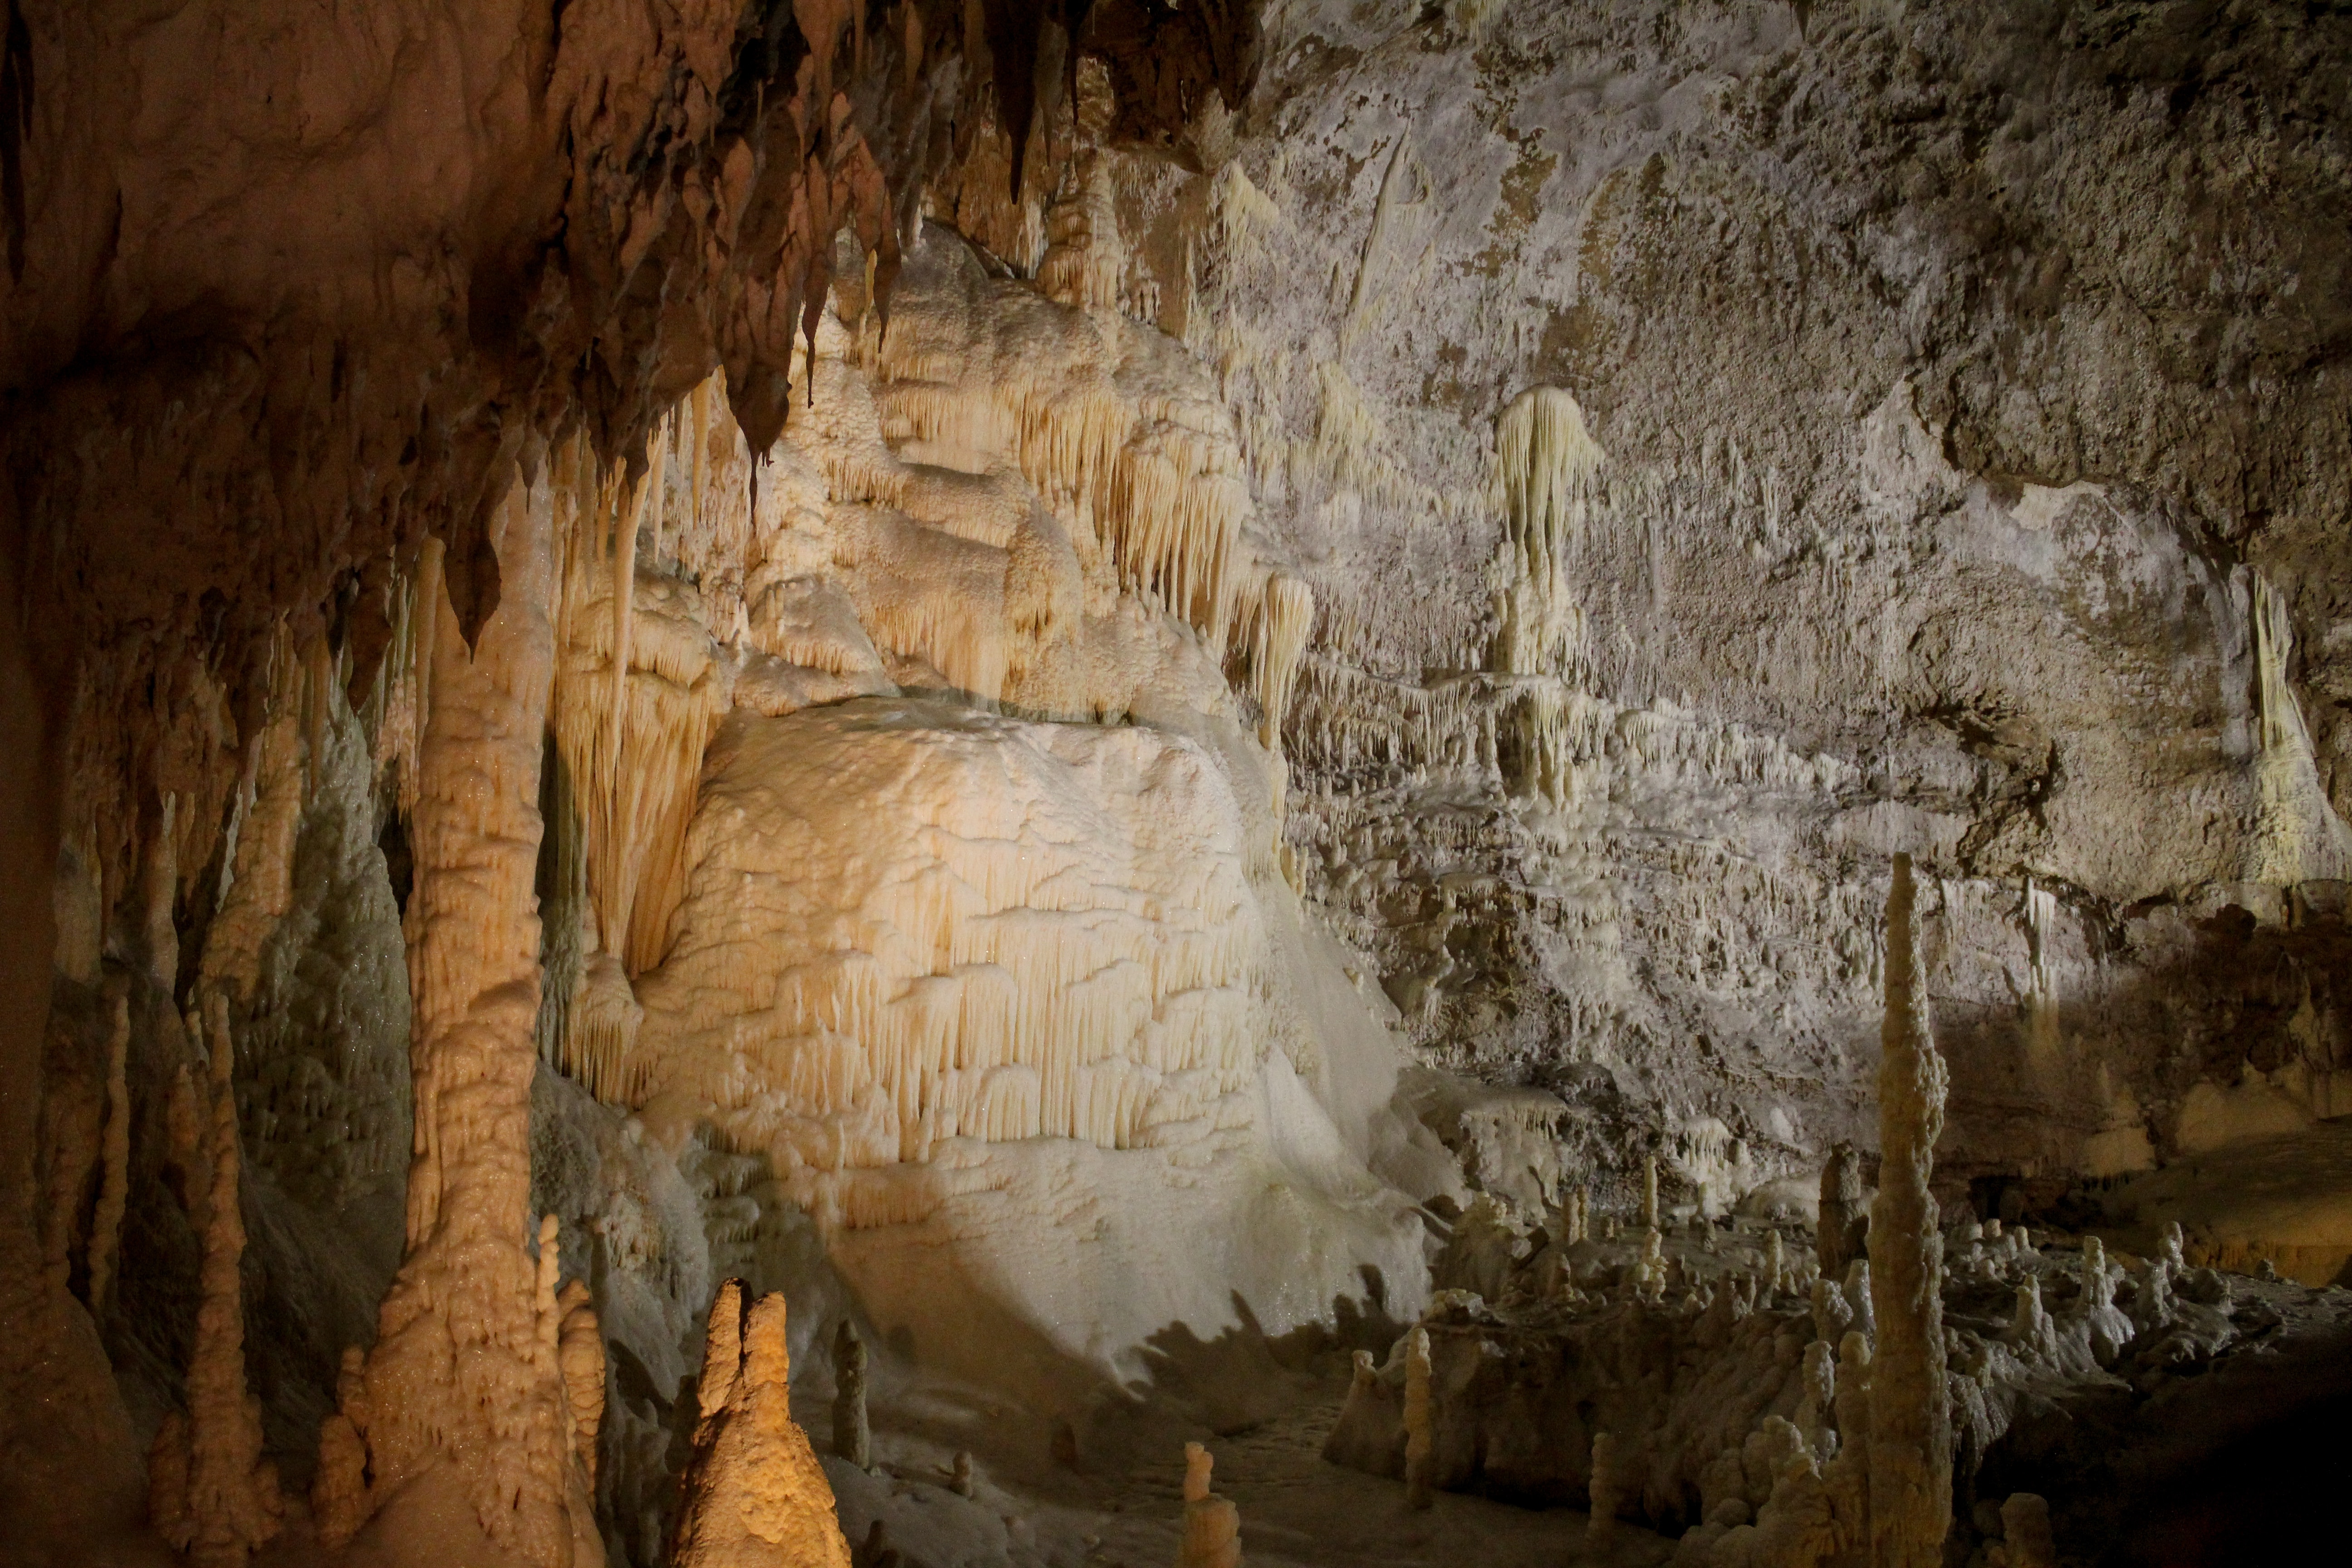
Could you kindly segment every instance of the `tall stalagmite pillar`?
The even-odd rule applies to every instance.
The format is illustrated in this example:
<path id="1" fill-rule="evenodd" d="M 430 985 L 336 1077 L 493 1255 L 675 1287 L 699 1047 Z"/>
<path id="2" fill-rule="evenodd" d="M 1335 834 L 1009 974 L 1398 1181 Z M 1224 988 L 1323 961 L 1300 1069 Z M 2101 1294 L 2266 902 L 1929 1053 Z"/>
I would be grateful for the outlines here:
<path id="1" fill-rule="evenodd" d="M 1870 1456 L 1871 1562 L 1874 1568 L 1937 1568 L 1949 1521 L 1953 1446 L 1941 1312 L 1942 1254 L 1938 1208 L 1928 1189 L 1935 1144 L 1942 1128 L 1948 1074 L 1931 1037 L 1923 965 L 1915 942 L 1912 871 L 1907 855 L 1896 855 L 1886 913 L 1882 1059 L 1878 1081 L 1882 1170 L 1869 1231 L 1870 1280 L 1877 1341 L 1871 1364 Z"/>
<path id="2" fill-rule="evenodd" d="M 573 1497 L 585 1503 L 566 1438 L 565 1389 L 535 1265 L 526 1249 L 530 1171 L 529 1105 L 541 985 L 534 874 L 542 826 L 537 805 L 553 659 L 550 500 L 546 489 L 515 484 L 492 522 L 501 597 L 468 649 L 433 557 L 418 587 L 431 619 L 417 641 L 427 698 L 412 832 L 416 882 L 407 912 L 415 1120 L 405 1259 L 381 1309 L 379 1340 L 367 1363 L 373 1492 L 379 1497 L 446 1461 L 490 1539 L 531 1563 L 569 1566 L 574 1559 Z M 583 1520 L 579 1538 L 593 1542 L 593 1525 Z"/>

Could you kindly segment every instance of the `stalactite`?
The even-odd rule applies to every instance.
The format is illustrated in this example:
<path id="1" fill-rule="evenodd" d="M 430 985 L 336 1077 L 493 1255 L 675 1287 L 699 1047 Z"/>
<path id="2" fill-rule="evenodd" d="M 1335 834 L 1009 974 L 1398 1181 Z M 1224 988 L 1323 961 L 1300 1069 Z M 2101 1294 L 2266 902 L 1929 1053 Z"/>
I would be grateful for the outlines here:
<path id="1" fill-rule="evenodd" d="M 589 897 L 594 911 L 595 949 L 613 956 L 631 975 L 661 959 L 682 887 L 681 856 L 704 750 L 726 709 L 727 695 L 713 641 L 694 612 L 709 610 L 654 573 L 658 552 L 640 562 L 636 542 L 640 528 L 659 531 L 667 508 L 669 440 L 658 430 L 649 440 L 644 477 L 632 488 L 599 472 L 583 442 L 566 447 L 550 464 L 555 502 L 568 526 L 555 606 L 559 654 L 551 715 L 570 797 L 579 807 Z M 607 1046 L 628 1005 L 590 1022 L 588 1047 Z M 708 512 L 688 507 L 688 519 L 734 519 L 728 507 L 714 505 Z M 698 533 L 687 531 L 675 541 L 680 549 L 701 549 Z M 609 563 L 600 542 L 614 539 Z M 740 563 L 730 580 L 740 585 Z M 557 1043 L 568 1050 L 570 1030 Z"/>
<path id="2" fill-rule="evenodd" d="M 166 795 L 162 802 L 161 822 L 149 841 L 142 874 L 143 907 L 142 951 L 150 978 L 167 991 L 176 986 L 179 960 L 179 945 L 173 911 L 180 885 L 175 830 L 177 795 Z"/>
<path id="3" fill-rule="evenodd" d="M 263 725 L 248 744 L 231 824 L 219 903 L 209 927 L 199 965 L 200 986 L 224 992 L 238 1007 L 248 1007 L 260 978 L 265 943 L 293 906 L 296 844 L 301 818 L 308 761 L 300 710 L 300 685 L 290 637 L 281 626 L 274 640 L 271 676 L 263 702 Z"/>
<path id="4" fill-rule="evenodd" d="M 1307 645 L 1314 621 L 1314 597 L 1307 584 L 1286 574 L 1269 574 L 1255 622 L 1252 669 L 1255 695 L 1261 712 L 1260 742 L 1271 751 L 1279 746 L 1299 663 Z"/>
<path id="5" fill-rule="evenodd" d="M 624 766 L 623 751 L 628 711 L 639 527 L 650 495 L 658 489 L 660 447 L 656 441 L 648 455 L 648 473 L 640 479 L 633 493 L 627 516 L 616 531 L 610 584 L 611 641 L 608 654 L 610 689 L 602 755 L 606 767 L 582 774 L 607 790 L 615 790 Z M 626 905 L 609 893 L 616 904 L 600 935 L 606 951 L 624 952 L 627 942 Z M 626 840 L 621 832 L 607 831 L 607 865 L 615 848 L 625 855 Z M 607 879 L 618 879 L 614 872 L 607 871 Z"/>
<path id="6" fill-rule="evenodd" d="M 1948 1072 L 1931 1035 L 1924 966 L 1916 941 L 1911 859 L 1898 853 L 1886 909 L 1884 981 L 1885 999 L 1878 1088 L 1882 1166 L 1869 1235 L 1871 1293 L 1876 1333 L 1871 1370 L 1870 1498 L 1872 1561 L 1885 1568 L 1937 1568 L 1949 1522 L 1953 1444 L 1942 1321 L 1943 1260 L 1937 1205 L 1928 1188 L 1935 1145 L 1942 1127 Z"/>
<path id="7" fill-rule="evenodd" d="M 2293 689 L 2287 664 L 2293 649 L 2293 618 L 2286 598 L 2270 580 L 2257 573 L 2253 577 L 2252 617 L 2257 677 L 2256 691 L 2261 748 L 2264 752 L 2280 752 L 2308 744 L 2301 714 Z"/>
<path id="8" fill-rule="evenodd" d="M 1493 654 L 1493 668 L 1510 674 L 1558 674 L 1581 658 L 1582 616 L 1570 595 L 1565 568 L 1569 552 L 1581 543 L 1604 457 L 1587 432 L 1581 410 L 1571 395 L 1557 388 L 1537 386 L 1518 395 L 1497 421 L 1494 468 L 1496 489 L 1507 520 L 1511 572 L 1501 606 L 1502 625 Z"/>

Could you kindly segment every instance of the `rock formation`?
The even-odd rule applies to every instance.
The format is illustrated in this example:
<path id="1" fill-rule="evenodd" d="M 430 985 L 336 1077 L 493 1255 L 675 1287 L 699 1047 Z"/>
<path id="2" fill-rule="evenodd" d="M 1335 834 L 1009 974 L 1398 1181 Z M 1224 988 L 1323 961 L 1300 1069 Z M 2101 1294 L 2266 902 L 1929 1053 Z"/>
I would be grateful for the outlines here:
<path id="1" fill-rule="evenodd" d="M 1239 1536 L 1239 1517 L 1235 1504 L 1210 1490 L 1213 1458 L 1203 1446 L 1196 1442 L 1186 1444 L 1186 1473 L 1183 1484 L 1184 1512 L 1182 1535 L 1177 1560 L 1178 1568 L 1238 1568 L 1243 1560 Z"/>
<path id="2" fill-rule="evenodd" d="M 834 1453 L 861 1470 L 872 1464 L 870 1426 L 866 1400 L 867 1370 L 869 1352 L 850 1321 L 844 1320 L 836 1333 L 834 1356 L 836 1392 L 833 1411 Z"/>
<path id="3" fill-rule="evenodd" d="M 187 1378 L 188 1411 L 166 1415 L 150 1452 L 150 1512 L 161 1534 L 204 1568 L 236 1568 L 278 1533 L 282 1508 L 276 1467 L 264 1457 L 261 1405 L 247 1387 L 241 1266 L 247 1240 L 240 1185 L 240 1155 L 233 1085 L 233 1046 L 224 1001 L 215 993 L 205 1002 L 212 1066 L 210 1079 L 212 1179 L 199 1219 L 204 1237 L 204 1259 L 194 1347 Z"/>
<path id="4" fill-rule="evenodd" d="M 1943 1245 L 1937 1203 L 1929 1190 L 1936 1142 L 1942 1131 L 1948 1075 L 1933 1038 L 1915 916 L 1915 889 L 1908 855 L 1896 854 L 1886 907 L 1884 964 L 1885 1007 L 1879 1074 L 1881 1175 L 1870 1225 L 1870 1289 L 1875 1333 L 1870 1373 L 1869 1536 L 1873 1560 L 1892 1568 L 1931 1568 L 1939 1562 L 1949 1521 L 1953 1441 L 1943 1332 Z"/>
<path id="5" fill-rule="evenodd" d="M 1615 1438 L 1606 1431 L 1593 1434 L 1588 1467 L 1588 1541 L 1597 1543 L 1607 1542 L 1614 1531 L 1622 1500 Z"/>
<path id="6" fill-rule="evenodd" d="M 597 1438 L 604 1407 L 607 1369 L 604 1347 L 591 1293 L 584 1283 L 575 1279 L 565 1285 L 556 1302 L 561 1316 L 558 1358 L 569 1403 L 573 1449 L 591 1489 L 594 1485 L 597 1465 Z"/>
<path id="7" fill-rule="evenodd" d="M 409 909 L 416 1143 L 407 1192 L 407 1255 L 383 1307 L 376 1344 L 367 1356 L 369 1468 L 376 1490 L 404 1487 L 456 1450 L 483 1455 L 460 1476 L 483 1534 L 530 1563 L 570 1563 L 576 1537 L 595 1538 L 592 1521 L 575 1517 L 568 1407 L 550 1293 L 524 1244 L 530 1176 L 528 1117 L 541 980 L 534 881 L 541 825 L 537 805 L 553 646 L 551 616 L 552 494 L 509 474 L 489 532 L 502 586 L 499 605 L 467 643 L 429 551 L 416 645 L 426 700 L 411 837 L 416 878 Z"/>
<path id="8" fill-rule="evenodd" d="M 1862 1208 L 1862 1180 L 1858 1155 L 1852 1143 L 1842 1140 L 1833 1146 L 1822 1169 L 1816 1234 L 1817 1258 L 1822 1276 L 1833 1279 L 1842 1278 L 1851 1261 L 1864 1250 L 1857 1238 L 1866 1233 L 1867 1218 Z"/>
<path id="9" fill-rule="evenodd" d="M 1498 1560 L 1558 1556 L 1503 1500 L 1567 1506 L 1613 1489 L 1619 1554 L 1733 1563 L 2126 1556 L 2209 1505 L 2242 1556 L 2276 1555 L 2211 1433 L 2281 1454 L 2283 1494 L 2325 1500 L 2295 1427 L 2324 1399 L 2352 1248 L 2352 636 L 2343 247 L 2352 23 L 2324 6 L 1552 5 L 957 0 L 74 5 L 0 1 L 0 1538 L 36 1565 L 314 1551 L 328 1561 L 652 1564 L 858 1540 L 903 1563 L 1132 1558 L 1164 1516 L 1031 1494 L 1102 1489 L 1184 1433 L 1243 1432 L 1271 1534 L 1374 1529 L 1282 1479 L 1307 1447 L 1448 1502 Z M 888 1348 L 837 1347 L 828 1489 L 785 1413 L 784 1360 L 854 1321 Z M 1310 1390 L 1304 1344 L 1363 1349 L 1333 1431 L 1300 1436 Z M 679 1493 L 697 1363 L 723 1341 L 694 1482 Z M 741 1481 L 787 1449 L 792 1508 Z"/>
<path id="10" fill-rule="evenodd" d="M 765 1296 L 747 1305 L 741 1282 L 730 1279 L 721 1289 L 710 1310 L 702 1373 L 697 1391 L 699 1413 L 671 1560 L 690 1568 L 762 1563 L 781 1568 L 849 1568 L 849 1551 L 835 1518 L 833 1494 L 803 1431 L 791 1418 L 785 1300 L 780 1293 Z"/>
<path id="11" fill-rule="evenodd" d="M 1406 1338 L 1401 1422 L 1403 1434 L 1403 1473 L 1408 1508 L 1426 1510 L 1433 1502 L 1434 1463 L 1433 1420 L 1429 1339 L 1426 1329 L 1416 1327 Z"/>

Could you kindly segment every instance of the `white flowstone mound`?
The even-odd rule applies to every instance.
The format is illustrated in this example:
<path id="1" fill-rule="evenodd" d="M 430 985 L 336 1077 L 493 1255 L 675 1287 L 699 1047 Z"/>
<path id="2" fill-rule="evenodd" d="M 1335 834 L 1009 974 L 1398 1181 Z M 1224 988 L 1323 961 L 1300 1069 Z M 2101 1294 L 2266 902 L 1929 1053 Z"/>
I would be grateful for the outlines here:
<path id="1" fill-rule="evenodd" d="M 1366 1264 L 1402 1295 L 1418 1291 L 1421 1237 L 1402 1200 L 1368 1174 L 1314 1091 L 1328 1078 L 1325 1043 L 1293 1003 L 1305 947 L 1288 939 L 1287 889 L 1253 869 L 1242 813 L 1215 756 L 1191 740 L 1148 728 L 1039 724 L 926 700 L 872 699 L 775 719 L 739 711 L 714 745 L 689 845 L 678 935 L 664 965 L 640 981 L 646 1018 L 616 1079 L 657 1137 L 677 1146 L 706 1121 L 720 1143 L 767 1159 L 783 1189 L 819 1220 L 843 1266 L 886 1323 L 911 1328 L 921 1353 L 1001 1373 L 1000 1316 L 1065 1354 L 1111 1366 L 1149 1335 L 1177 1321 L 1209 1335 L 1236 1321 L 1234 1295 L 1272 1332 L 1327 1313 L 1335 1296 L 1361 1297 Z"/>

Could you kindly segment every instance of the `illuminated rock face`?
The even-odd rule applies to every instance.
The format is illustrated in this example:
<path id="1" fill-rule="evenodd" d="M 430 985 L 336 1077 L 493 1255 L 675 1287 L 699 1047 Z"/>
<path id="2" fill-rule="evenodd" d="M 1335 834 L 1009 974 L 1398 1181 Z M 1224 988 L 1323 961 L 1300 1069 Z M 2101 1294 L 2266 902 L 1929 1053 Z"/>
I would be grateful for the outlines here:
<path id="1" fill-rule="evenodd" d="M 2150 324 L 2105 303 L 2147 286 L 2223 337 L 2284 318 L 2326 241 L 2256 179 L 2143 163 L 2168 44 L 2138 26 L 2090 38 L 2000 7 L 1920 29 L 1826 10 L 1666 20 L 1454 6 L 1416 32 L 1333 5 L 1286 8 L 1269 38 L 1265 88 L 1280 114 L 1218 147 L 1197 177 L 1119 163 L 1130 258 L 1156 286 L 1160 320 L 1216 366 L 1243 432 L 1261 530 L 1315 594 L 1318 618 L 1289 713 L 1286 754 L 1300 792 L 1286 828 L 1307 895 L 1373 963 L 1418 1044 L 1486 1076 L 1558 1089 L 1618 1182 L 1637 1172 L 1653 1128 L 1722 1121 L 1766 1176 L 1808 1174 L 1840 1136 L 1870 1143 L 1877 885 L 1892 850 L 1916 855 L 1929 974 L 1953 1070 L 1946 1177 L 2054 1193 L 2073 1171 L 2121 1175 L 2200 1141 L 2267 1136 L 2329 1116 L 2352 1047 L 2337 983 L 2351 789 L 2344 592 L 2311 574 L 2339 550 L 2344 484 L 2286 456 L 2309 442 L 2341 452 L 2342 381 L 2281 372 L 2273 395 L 2200 378 Z M 2173 247 L 2192 210 L 2240 213 L 2268 259 L 2229 302 L 2171 277 Z M 2315 105 L 2310 68 L 2341 37 L 2284 23 L 2237 62 L 2249 95 Z M 2283 139 L 2230 132 L 2198 110 L 2177 133 L 2217 137 L 2335 187 Z M 1187 261 L 1142 241 L 1160 215 L 1197 202 L 1210 215 Z M 2137 83 L 2121 110 L 2074 73 L 2095 61 Z"/>
<path id="2" fill-rule="evenodd" d="M 492 4 L 473 15 L 195 3 L 160 16 L 16 0 L 0 7 L 0 1520 L 35 1553 L 149 1527 L 228 1562 L 287 1521 L 332 1548 L 431 1559 L 445 1528 L 529 1563 L 658 1560 L 678 1527 L 673 1414 L 719 1277 L 793 1292 L 792 1333 L 873 1332 L 877 1398 L 907 1363 L 986 1382 L 1043 1412 L 1146 1373 L 1155 1335 L 1282 1330 L 1423 1301 L 1426 1273 L 1581 1309 L 1615 1286 L 1775 1366 L 1700 1443 L 1615 1411 L 1604 1491 L 1655 1522 L 1652 1479 L 1745 1467 L 1706 1520 L 1727 1561 L 1802 1556 L 1830 1522 L 1894 1561 L 1927 1556 L 1955 1425 L 1980 1449 L 2018 1367 L 2081 1382 L 2236 1342 L 2216 1264 L 2330 1280 L 2352 1255 L 2334 1128 L 2351 1105 L 2352 621 L 2347 619 L 2343 20 L 2255 7 L 2196 58 L 2154 14 L 1341 5 L 1208 5 Z M 2049 1268 L 1982 1235 L 1938 1283 L 1937 1213 L 2053 1209 L 2079 1179 L 2128 1178 L 2118 1223 L 2189 1227 L 2130 1289 L 2103 1250 Z M 1688 1302 L 1687 1215 L 1787 1219 L 1844 1140 L 1885 1163 L 1861 1274 L 1862 1169 L 1835 1161 L 1805 1342 L 1801 1245 Z M 770 1535 L 724 1431 L 786 1437 L 781 1304 L 701 1458 L 697 1561 Z M 1935 1313 L 1981 1284 L 2011 1328 L 1945 1390 Z M 1454 1478 L 1442 1384 L 1422 1376 L 1418 1489 Z M 1902 952 L 1877 927 L 1886 863 L 1907 852 Z M 2003 1550 L 2047 1556 L 2047 1521 L 2022 1492 Z M 1641 1194 L 1627 1281 L 1591 1276 Z M 1406 1200 L 1469 1215 L 1436 1250 Z M 202 1088 L 220 1034 L 239 1042 L 233 1082 Z M 823 1512 L 803 1444 L 790 1513 Z"/>

